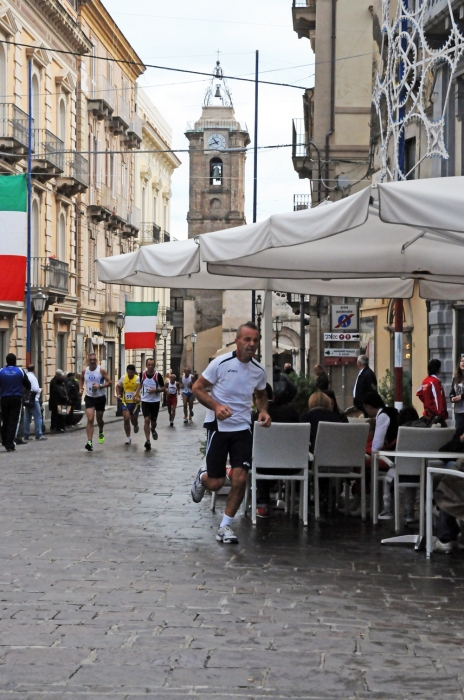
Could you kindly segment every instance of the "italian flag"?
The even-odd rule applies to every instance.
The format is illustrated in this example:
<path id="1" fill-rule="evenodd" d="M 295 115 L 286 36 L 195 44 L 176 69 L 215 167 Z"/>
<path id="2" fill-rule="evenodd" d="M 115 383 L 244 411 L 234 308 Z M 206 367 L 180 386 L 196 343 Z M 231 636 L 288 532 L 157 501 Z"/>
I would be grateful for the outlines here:
<path id="1" fill-rule="evenodd" d="M 27 240 L 27 178 L 26 174 L 13 176 L 0 175 L 0 301 L 24 301 L 26 278 Z"/>
<path id="2" fill-rule="evenodd" d="M 146 302 L 126 301 L 125 330 L 125 349 L 155 349 L 156 337 L 157 315 L 159 302 Z"/>

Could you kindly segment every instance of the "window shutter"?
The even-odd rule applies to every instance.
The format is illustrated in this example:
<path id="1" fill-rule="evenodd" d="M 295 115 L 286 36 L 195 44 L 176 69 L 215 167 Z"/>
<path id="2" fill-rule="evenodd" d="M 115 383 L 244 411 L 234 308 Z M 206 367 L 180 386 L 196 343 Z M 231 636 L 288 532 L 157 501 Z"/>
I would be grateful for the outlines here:
<path id="1" fill-rule="evenodd" d="M 102 143 L 100 139 L 97 139 L 96 142 L 97 149 L 96 158 L 96 187 L 101 190 L 102 180 L 102 156 L 101 152 L 102 148 Z"/>
<path id="2" fill-rule="evenodd" d="M 117 192 L 118 170 L 118 155 L 114 153 L 113 160 L 113 172 L 112 191 L 112 195 L 113 199 L 117 199 Z"/>

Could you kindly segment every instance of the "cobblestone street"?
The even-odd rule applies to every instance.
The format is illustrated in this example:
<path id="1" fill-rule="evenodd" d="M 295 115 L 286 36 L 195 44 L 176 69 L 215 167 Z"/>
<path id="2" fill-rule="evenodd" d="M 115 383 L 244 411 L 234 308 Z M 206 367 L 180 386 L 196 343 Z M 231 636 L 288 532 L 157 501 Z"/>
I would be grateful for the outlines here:
<path id="1" fill-rule="evenodd" d="M 217 544 L 215 533 L 225 501 L 219 497 L 217 514 L 211 514 L 209 496 L 198 506 L 190 500 L 189 487 L 199 465 L 203 410 L 196 407 L 194 425 L 184 426 L 178 414 L 176 429 L 169 429 L 166 412 L 160 413 L 160 437 L 151 453 L 144 452 L 142 430 L 126 448 L 121 421 L 107 426 L 105 444 L 86 454 L 84 431 L 49 437 L 48 443 L 31 443 L 1 457 L 0 698 L 114 699 L 157 698 L 307 698 L 464 699 L 463 554 L 435 555 L 432 561 L 407 547 L 380 547 L 379 540 L 391 525 L 375 529 L 357 519 L 337 515 L 317 527 L 312 520 L 307 532 L 293 519 L 279 512 L 253 529 L 248 518 L 237 517 L 238 547 Z"/>

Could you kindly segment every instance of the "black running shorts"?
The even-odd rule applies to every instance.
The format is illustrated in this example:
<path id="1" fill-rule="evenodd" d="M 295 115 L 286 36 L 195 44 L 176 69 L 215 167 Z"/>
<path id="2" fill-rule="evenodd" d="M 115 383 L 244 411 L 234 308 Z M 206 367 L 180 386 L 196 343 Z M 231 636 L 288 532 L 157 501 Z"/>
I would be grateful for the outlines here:
<path id="1" fill-rule="evenodd" d="M 104 412 L 106 404 L 106 396 L 99 396 L 95 397 L 86 395 L 84 401 L 85 399 L 85 405 L 86 409 L 93 408 L 98 412 Z"/>
<path id="2" fill-rule="evenodd" d="M 251 429 L 228 432 L 222 432 L 218 431 L 217 421 L 203 424 L 207 430 L 206 463 L 208 476 L 212 478 L 222 478 L 226 476 L 226 470 L 227 458 L 229 457 L 232 468 L 240 467 L 247 470 L 251 468 L 253 439 Z"/>
<path id="3" fill-rule="evenodd" d="M 141 403 L 142 409 L 142 413 L 144 417 L 149 417 L 153 423 L 157 421 L 161 401 L 153 402 L 142 401 Z"/>

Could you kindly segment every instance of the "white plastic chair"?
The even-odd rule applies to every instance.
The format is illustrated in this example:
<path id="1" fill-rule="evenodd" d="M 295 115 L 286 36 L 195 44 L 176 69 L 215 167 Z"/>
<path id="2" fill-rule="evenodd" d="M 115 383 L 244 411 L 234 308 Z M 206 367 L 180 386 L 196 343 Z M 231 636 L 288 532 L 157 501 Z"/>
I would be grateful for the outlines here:
<path id="1" fill-rule="evenodd" d="M 464 472 L 453 469 L 448 469 L 444 467 L 427 467 L 427 474 L 426 497 L 426 557 L 429 559 L 433 550 L 433 495 L 434 489 L 433 478 L 435 474 L 446 475 L 451 475 L 460 478 L 464 478 Z"/>
<path id="2" fill-rule="evenodd" d="M 348 480 L 361 479 L 361 504 L 362 520 L 366 518 L 365 453 L 369 429 L 369 425 L 364 422 L 344 424 L 320 422 L 318 426 L 312 470 L 314 481 L 315 519 L 320 520 L 319 485 L 319 478 L 326 478 L 344 479 L 347 485 Z M 345 497 L 347 503 L 347 488 L 345 488 Z"/>
<path id="3" fill-rule="evenodd" d="M 303 493 L 300 492 L 300 518 L 302 515 L 304 526 L 308 525 L 308 458 L 310 434 L 310 425 L 305 423 L 274 423 L 268 428 L 263 428 L 258 425 L 254 425 L 253 440 L 253 453 L 251 475 L 252 509 L 252 523 L 256 525 L 257 489 L 257 480 L 283 480 L 290 482 L 300 481 L 303 485 Z M 257 470 L 271 468 L 276 470 L 276 474 L 262 474 Z M 289 470 L 300 470 L 295 474 L 288 474 Z"/>
<path id="4" fill-rule="evenodd" d="M 413 452 L 418 451 L 437 451 L 453 438 L 455 428 L 442 428 L 438 431 L 427 428 L 421 428 L 400 426 L 396 446 L 397 451 Z M 396 457 L 394 462 L 382 456 L 382 461 L 395 468 L 394 483 L 394 501 L 395 531 L 399 532 L 401 528 L 400 515 L 399 488 L 418 488 L 421 470 L 421 458 Z M 372 510 L 373 524 L 378 524 L 378 483 L 386 479 L 386 472 L 380 474 L 377 456 L 372 462 Z M 423 507 L 423 498 L 421 494 L 421 512 Z"/>

